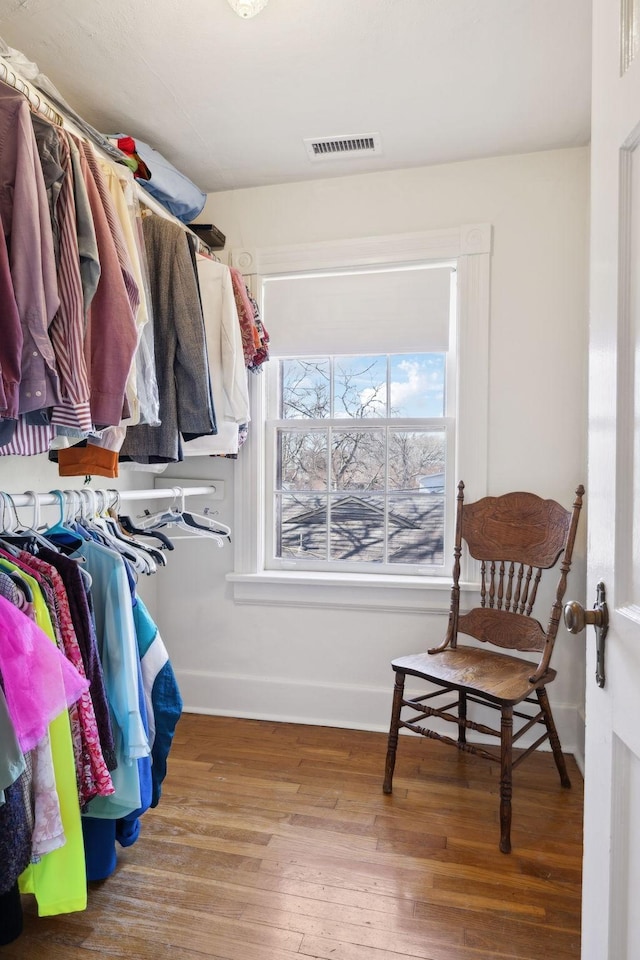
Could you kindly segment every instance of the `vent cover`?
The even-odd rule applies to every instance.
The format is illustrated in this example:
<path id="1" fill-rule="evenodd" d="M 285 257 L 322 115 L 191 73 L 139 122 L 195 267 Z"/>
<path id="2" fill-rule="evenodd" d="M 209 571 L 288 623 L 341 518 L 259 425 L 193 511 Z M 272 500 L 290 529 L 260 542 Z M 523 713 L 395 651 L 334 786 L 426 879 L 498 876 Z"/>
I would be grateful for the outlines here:
<path id="1" fill-rule="evenodd" d="M 380 135 L 376 133 L 358 135 L 309 138 L 304 139 L 305 146 L 310 159 L 314 161 L 332 159 L 380 155 L 382 153 Z"/>

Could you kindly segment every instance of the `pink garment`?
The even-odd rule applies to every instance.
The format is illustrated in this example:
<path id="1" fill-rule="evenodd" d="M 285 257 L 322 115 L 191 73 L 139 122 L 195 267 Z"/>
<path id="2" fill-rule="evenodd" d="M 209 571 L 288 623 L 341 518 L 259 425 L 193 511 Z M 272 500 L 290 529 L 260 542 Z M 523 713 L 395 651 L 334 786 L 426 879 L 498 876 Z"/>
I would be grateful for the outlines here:
<path id="1" fill-rule="evenodd" d="M 115 792 L 112 780 L 103 756 L 93 705 L 88 688 L 71 710 L 77 710 L 77 729 L 80 741 L 74 743 L 74 754 L 80 758 L 78 773 L 80 806 L 83 806 L 95 796 L 108 796 Z M 60 574 L 53 566 L 37 557 L 21 551 L 19 559 L 44 576 L 51 582 L 55 595 L 56 611 L 63 649 L 67 658 L 74 666 L 82 677 L 86 677 L 83 661 L 71 615 L 67 594 Z M 72 734 L 75 727 L 72 722 Z"/>
<path id="2" fill-rule="evenodd" d="M 22 752 L 30 750 L 42 739 L 51 721 L 82 696 L 89 686 L 87 679 L 82 677 L 44 632 L 4 598 L 0 595 L 0 670 L 4 682 L 7 705 Z"/>
<path id="3" fill-rule="evenodd" d="M 236 268 L 230 268 L 233 288 L 241 331 L 245 365 L 250 366 L 260 344 L 260 340 L 255 321 L 255 316 L 242 273 Z"/>

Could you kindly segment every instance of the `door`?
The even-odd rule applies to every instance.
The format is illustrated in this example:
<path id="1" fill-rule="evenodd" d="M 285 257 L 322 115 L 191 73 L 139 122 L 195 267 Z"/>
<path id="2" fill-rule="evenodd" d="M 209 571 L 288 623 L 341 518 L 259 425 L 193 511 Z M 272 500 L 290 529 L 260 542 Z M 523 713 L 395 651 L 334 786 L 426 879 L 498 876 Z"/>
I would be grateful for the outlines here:
<path id="1" fill-rule="evenodd" d="M 605 658 L 606 686 L 597 686 L 595 628 L 587 626 L 587 672 L 585 778 L 585 833 L 582 960 L 638 960 L 640 956 L 640 607 L 640 29 L 640 0 L 593 0 L 593 74 L 589 416 L 589 463 L 587 493 L 589 535 L 587 598 L 595 602 L 598 581 L 605 581 L 610 621 Z"/>

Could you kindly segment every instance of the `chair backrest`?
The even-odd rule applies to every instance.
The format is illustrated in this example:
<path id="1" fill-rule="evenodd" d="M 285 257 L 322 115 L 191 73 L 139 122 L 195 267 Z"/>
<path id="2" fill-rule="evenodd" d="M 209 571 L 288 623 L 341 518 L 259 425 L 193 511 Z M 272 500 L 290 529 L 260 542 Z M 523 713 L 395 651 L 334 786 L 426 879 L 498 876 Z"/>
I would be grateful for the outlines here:
<path id="1" fill-rule="evenodd" d="M 462 481 L 458 486 L 452 597 L 447 644 L 455 648 L 459 633 L 511 650 L 540 652 L 541 657 L 536 677 L 542 676 L 548 667 L 559 623 L 584 491 L 582 486 L 578 486 L 572 510 L 567 510 L 554 500 L 544 500 L 532 493 L 516 492 L 497 497 L 487 497 L 472 503 L 464 504 L 464 485 Z M 481 563 L 480 606 L 464 614 L 459 611 L 460 560 L 463 540 L 467 545 L 470 555 Z M 554 567 L 562 555 L 560 572 L 546 630 L 533 615 L 543 572 Z"/>

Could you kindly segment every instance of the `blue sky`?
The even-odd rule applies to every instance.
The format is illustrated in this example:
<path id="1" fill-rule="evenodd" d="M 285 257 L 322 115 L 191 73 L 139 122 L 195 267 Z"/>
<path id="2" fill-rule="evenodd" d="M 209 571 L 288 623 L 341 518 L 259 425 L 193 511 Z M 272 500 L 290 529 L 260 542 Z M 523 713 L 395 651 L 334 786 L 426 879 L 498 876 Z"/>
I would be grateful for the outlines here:
<path id="1" fill-rule="evenodd" d="M 444 415 L 445 354 L 431 354 L 411 353 L 390 356 L 390 390 L 391 412 L 393 416 L 416 418 L 440 417 Z M 356 397 L 362 406 L 369 406 L 368 417 L 386 416 L 387 390 L 387 358 L 383 356 L 359 357 L 336 357 L 334 369 L 335 403 L 334 417 L 349 416 L 340 398 L 344 388 L 348 384 L 351 395 L 348 406 L 352 411 Z M 300 390 L 311 389 L 316 378 L 311 371 L 299 385 Z M 328 384 L 328 363 L 324 362 L 322 371 L 317 376 L 325 390 Z"/>

